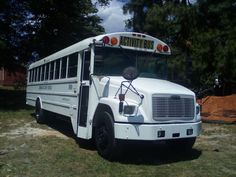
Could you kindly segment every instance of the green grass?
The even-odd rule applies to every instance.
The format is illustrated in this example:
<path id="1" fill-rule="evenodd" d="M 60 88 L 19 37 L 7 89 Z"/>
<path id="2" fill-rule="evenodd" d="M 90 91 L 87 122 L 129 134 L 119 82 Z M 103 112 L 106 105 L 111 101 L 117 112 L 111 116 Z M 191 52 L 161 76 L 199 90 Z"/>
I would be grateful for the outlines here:
<path id="1" fill-rule="evenodd" d="M 115 162 L 110 162 L 102 158 L 97 154 L 96 150 L 90 147 L 82 146 L 73 135 L 70 125 L 59 120 L 50 121 L 45 125 L 41 125 L 36 123 L 32 115 L 33 109 L 21 105 L 17 106 L 11 99 L 13 105 L 15 105 L 13 109 L 4 108 L 0 107 L 0 177 L 12 176 L 23 177 L 34 177 L 45 176 L 49 177 L 98 176 L 150 176 L 166 177 L 170 176 L 185 177 L 225 177 L 236 176 L 236 125 L 203 124 L 203 133 L 201 137 L 197 139 L 196 143 L 192 151 L 188 153 L 175 153 L 165 149 L 164 145 L 140 145 L 136 144 L 130 145 L 122 160 Z M 31 130 L 43 130 L 36 133 Z M 43 134 L 45 130 L 46 134 Z"/>

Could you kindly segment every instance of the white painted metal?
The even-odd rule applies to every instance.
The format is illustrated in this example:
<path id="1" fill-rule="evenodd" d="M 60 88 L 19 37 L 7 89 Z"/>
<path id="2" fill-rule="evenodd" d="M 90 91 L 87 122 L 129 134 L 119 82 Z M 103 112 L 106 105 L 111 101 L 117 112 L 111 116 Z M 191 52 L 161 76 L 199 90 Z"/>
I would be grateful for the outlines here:
<path id="1" fill-rule="evenodd" d="M 132 37 L 133 33 L 126 32 L 124 33 L 115 33 L 97 36 L 86 39 L 69 47 L 47 57 L 30 65 L 28 70 L 35 68 L 44 64 L 69 55 L 78 52 L 78 64 L 77 77 L 36 82 L 29 82 L 29 78 L 28 76 L 27 93 L 26 100 L 28 105 L 35 106 L 36 98 L 40 98 L 42 102 L 42 109 L 50 111 L 69 117 L 71 120 L 73 129 L 77 136 L 86 139 L 92 138 L 92 129 L 95 112 L 99 104 L 104 104 L 111 108 L 114 117 L 115 137 L 119 139 L 153 140 L 158 140 L 157 135 L 158 130 L 166 130 L 166 136 L 160 139 L 172 139 L 173 133 L 180 133 L 180 138 L 187 138 L 186 129 L 193 128 L 193 134 L 189 137 L 198 136 L 200 133 L 200 114 L 195 114 L 194 120 L 182 121 L 184 120 L 166 121 L 157 121 L 152 118 L 152 95 L 185 95 L 193 97 L 194 101 L 194 105 L 197 105 L 195 101 L 195 94 L 191 91 L 184 87 L 165 80 L 141 78 L 138 78 L 132 82 L 137 91 L 144 96 L 143 100 L 138 96 L 132 92 L 128 91 L 125 100 L 124 105 L 133 105 L 136 107 L 135 112 L 132 116 L 126 116 L 122 113 L 119 113 L 119 100 L 116 94 L 124 78 L 120 76 L 119 77 L 109 76 L 99 76 L 93 75 L 94 67 L 94 43 L 102 40 L 104 36 L 115 37 L 119 38 L 120 35 Z M 79 119 L 78 114 L 79 109 L 80 88 L 85 85 L 89 87 L 89 96 L 86 126 L 80 126 L 78 123 Z M 81 80 L 82 58 L 82 53 L 86 50 L 91 50 L 90 63 L 90 69 L 91 81 L 85 80 Z M 159 40 L 145 34 L 145 39 L 154 40 L 154 47 L 158 44 L 167 45 Z M 159 51 L 147 49 L 137 49 L 130 47 L 122 47 L 129 49 L 150 52 Z M 166 53 L 170 55 L 170 50 Z"/>

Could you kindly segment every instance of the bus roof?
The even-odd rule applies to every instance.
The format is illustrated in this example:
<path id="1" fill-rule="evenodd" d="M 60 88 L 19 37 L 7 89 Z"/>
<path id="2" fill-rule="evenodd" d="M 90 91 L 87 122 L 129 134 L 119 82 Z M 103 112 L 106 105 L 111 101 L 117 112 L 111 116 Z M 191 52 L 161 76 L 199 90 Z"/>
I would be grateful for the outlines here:
<path id="1" fill-rule="evenodd" d="M 67 56 L 76 52 L 82 51 L 89 48 L 90 45 L 96 43 L 94 44 L 99 44 L 108 47 L 114 47 L 119 48 L 121 47 L 126 49 L 143 51 L 150 52 L 154 52 L 167 55 L 170 55 L 171 51 L 168 45 L 162 41 L 149 35 L 140 33 L 130 32 L 116 32 L 118 33 L 114 33 L 104 34 L 93 37 L 88 38 L 74 44 L 57 52 L 42 59 L 33 63 L 29 66 L 29 69 L 36 67 L 49 62 L 65 56 Z"/>

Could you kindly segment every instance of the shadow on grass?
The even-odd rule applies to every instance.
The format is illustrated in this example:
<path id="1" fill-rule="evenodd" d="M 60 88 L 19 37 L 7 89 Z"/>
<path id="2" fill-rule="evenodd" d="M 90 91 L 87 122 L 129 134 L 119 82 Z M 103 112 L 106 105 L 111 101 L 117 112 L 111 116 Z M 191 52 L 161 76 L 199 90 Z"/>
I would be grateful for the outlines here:
<path id="1" fill-rule="evenodd" d="M 156 165 L 169 164 L 182 161 L 187 161 L 197 159 L 201 154 L 201 150 L 193 149 L 187 152 L 175 152 L 170 150 L 168 146 L 165 142 L 149 142 L 141 141 L 143 142 L 132 141 L 134 142 L 124 143 L 124 151 L 121 157 L 117 162 L 124 164 L 148 165 Z M 96 149 L 93 141 L 91 139 L 90 141 L 77 138 L 73 131 L 70 121 L 66 121 L 59 115 L 53 115 L 49 113 L 47 116 L 47 120 L 46 125 L 57 131 L 58 131 L 66 136 L 74 139 L 80 148 L 87 149 L 85 150 L 95 151 Z"/>
<path id="2" fill-rule="evenodd" d="M 69 120 L 70 119 L 63 116 L 56 114 L 48 112 L 46 112 L 46 120 L 48 120 L 44 123 L 51 128 L 61 133 L 66 136 L 74 139 L 79 146 L 81 148 L 89 150 L 96 150 L 92 140 L 86 140 L 78 138 L 74 133 L 71 122 L 67 120 Z M 35 118 L 35 114 L 33 113 L 30 115 L 34 118 Z"/>
<path id="3" fill-rule="evenodd" d="M 25 99 L 26 95 L 26 94 L 25 90 L 17 90 L 1 89 L 0 87 L 0 110 L 6 110 L 4 111 L 12 110 L 14 111 L 22 109 L 33 109 L 26 105 Z"/>
<path id="4" fill-rule="evenodd" d="M 66 119 L 59 115 L 47 112 L 44 112 L 44 113 L 46 117 L 46 122 L 44 124 L 53 129 L 61 133 L 66 136 L 74 139 L 75 138 L 76 138 L 75 134 L 74 134 L 71 123 L 68 121 L 66 121 Z M 35 113 L 32 113 L 31 115 L 34 120 L 35 118 Z"/>
<path id="5" fill-rule="evenodd" d="M 201 153 L 201 151 L 196 149 L 193 149 L 189 151 L 185 152 L 184 151 L 180 152 L 175 151 L 171 150 L 165 142 L 135 142 L 133 143 L 129 143 L 125 146 L 126 148 L 121 159 L 118 162 L 125 164 L 147 165 L 158 165 L 169 164 L 182 161 L 187 161 L 196 159 L 200 157 Z"/>

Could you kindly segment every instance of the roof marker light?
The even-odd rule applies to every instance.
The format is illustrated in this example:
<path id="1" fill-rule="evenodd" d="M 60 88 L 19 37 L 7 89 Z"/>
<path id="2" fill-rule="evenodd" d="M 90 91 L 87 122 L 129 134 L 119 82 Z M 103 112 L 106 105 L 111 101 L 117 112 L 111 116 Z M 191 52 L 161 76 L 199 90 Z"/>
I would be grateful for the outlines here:
<path id="1" fill-rule="evenodd" d="M 157 47 L 156 47 L 159 52 L 162 52 L 163 46 L 160 44 L 158 44 Z"/>
<path id="2" fill-rule="evenodd" d="M 118 39 L 116 37 L 112 37 L 111 42 L 111 44 L 112 46 L 117 44 L 118 43 Z"/>
<path id="3" fill-rule="evenodd" d="M 168 52 L 169 48 L 166 44 L 164 47 L 163 45 L 163 50 L 164 52 Z"/>
<path id="4" fill-rule="evenodd" d="M 109 44 L 110 40 L 108 36 L 104 36 L 103 39 L 103 43 L 105 44 Z"/>

